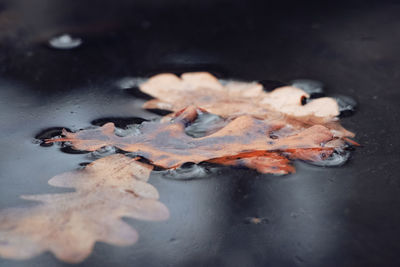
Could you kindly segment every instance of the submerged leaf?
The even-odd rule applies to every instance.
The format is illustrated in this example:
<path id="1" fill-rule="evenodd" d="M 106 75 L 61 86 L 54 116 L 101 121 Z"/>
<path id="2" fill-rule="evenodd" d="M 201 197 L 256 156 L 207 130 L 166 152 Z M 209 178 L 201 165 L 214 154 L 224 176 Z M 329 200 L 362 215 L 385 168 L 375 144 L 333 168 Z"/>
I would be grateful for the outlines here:
<path id="1" fill-rule="evenodd" d="M 15 259 L 27 259 L 49 250 L 58 258 L 67 262 L 79 262 L 88 257 L 97 241 L 123 246 L 135 243 L 138 238 L 137 232 L 126 223 L 121 220 L 123 216 L 137 219 L 155 221 L 168 219 L 169 215 L 168 209 L 158 201 L 158 192 L 153 186 L 147 183 L 152 167 L 120 154 L 116 154 L 94 161 L 83 169 L 58 175 L 49 180 L 49 184 L 59 187 L 75 188 L 76 192 L 68 193 L 22 196 L 23 199 L 39 201 L 39 205 L 29 208 L 13 208 L 0 211 L 0 256 Z"/>
<path id="2" fill-rule="evenodd" d="M 240 116 L 234 119 L 221 129 L 209 135 L 198 138 L 193 138 L 185 133 L 185 128 L 195 120 L 199 111 L 194 107 L 189 107 L 178 114 L 173 120 L 165 122 L 143 122 L 139 128 L 141 134 L 121 137 L 114 134 L 114 127 L 113 123 L 108 123 L 100 128 L 84 130 L 74 133 L 64 131 L 65 138 L 60 138 L 48 141 L 70 141 L 74 149 L 81 150 L 94 151 L 105 146 L 114 146 L 125 151 L 132 152 L 149 160 L 153 164 L 165 168 L 175 168 L 186 162 L 198 163 L 204 161 L 208 161 L 236 165 L 243 165 L 267 173 L 285 173 L 292 172 L 292 168 L 288 167 L 289 161 L 279 154 L 283 152 L 290 154 L 292 158 L 310 159 L 310 154 L 327 153 L 332 153 L 335 148 L 344 144 L 343 140 L 335 138 L 329 129 L 321 125 L 316 125 L 300 130 L 294 130 L 290 128 L 282 121 L 270 121 L 257 119 L 249 115 Z M 325 144 L 336 139 L 336 147 L 325 147 Z"/>
<path id="3" fill-rule="evenodd" d="M 105 146 L 114 146 L 120 149 L 134 153 L 149 160 L 155 165 L 166 168 L 176 168 L 186 162 L 196 162 L 209 161 L 232 165 L 243 165 L 265 173 L 287 173 L 295 171 L 287 158 L 297 158 L 310 161 L 322 161 L 336 149 L 343 148 L 345 141 L 352 142 L 349 138 L 355 135 L 343 128 L 338 122 L 339 108 L 335 99 L 327 97 L 314 99 L 303 105 L 303 99 L 310 97 L 304 90 L 289 86 L 278 88 L 271 92 L 265 92 L 261 84 L 230 81 L 223 84 L 215 77 L 205 71 L 196 73 L 183 73 L 181 77 L 168 73 L 156 75 L 140 85 L 142 91 L 156 98 L 145 103 L 144 108 L 166 109 L 173 111 L 172 115 L 165 116 L 160 122 L 144 122 L 138 127 L 139 132 L 134 135 L 121 137 L 114 134 L 115 128 L 112 123 L 107 123 L 100 128 L 84 130 L 74 133 L 63 130 L 64 137 L 49 141 L 70 141 L 74 149 L 93 151 Z M 216 118 L 206 123 L 196 123 L 197 116 L 204 113 L 215 114 Z M 201 131 L 193 133 L 193 129 Z"/>

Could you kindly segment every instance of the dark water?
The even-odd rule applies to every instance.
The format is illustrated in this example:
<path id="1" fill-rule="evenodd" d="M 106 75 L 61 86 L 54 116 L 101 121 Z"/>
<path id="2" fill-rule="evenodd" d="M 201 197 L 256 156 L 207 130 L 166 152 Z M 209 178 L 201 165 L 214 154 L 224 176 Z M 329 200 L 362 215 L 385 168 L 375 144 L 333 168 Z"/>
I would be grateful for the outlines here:
<path id="1" fill-rule="evenodd" d="M 303 90 L 309 94 L 311 98 L 317 97 L 325 95 L 324 89 L 324 85 L 322 82 L 314 80 L 308 79 L 298 79 L 291 81 L 289 84 L 295 87 L 299 88 Z"/>
<path id="2" fill-rule="evenodd" d="M 29 203 L 20 199 L 18 195 L 63 192 L 68 190 L 48 186 L 47 181 L 54 175 L 81 167 L 85 163 L 110 152 L 77 154 L 61 152 L 59 146 L 40 147 L 35 137 L 47 129 L 64 127 L 74 130 L 102 124 L 105 119 L 118 119 L 122 129 L 136 118 L 151 120 L 160 116 L 140 108 L 143 101 L 132 88 L 137 82 L 131 77 L 145 77 L 158 72 L 204 70 L 211 71 L 223 79 L 260 80 L 274 88 L 274 81 L 288 81 L 304 78 L 323 81 L 325 93 L 350 96 L 357 100 L 358 106 L 354 115 L 343 119 L 344 126 L 357 133 L 357 139 L 364 147 L 355 151 L 347 163 L 338 168 L 327 168 L 296 162 L 296 174 L 281 177 L 259 174 L 252 170 L 226 167 L 202 166 L 207 172 L 207 179 L 169 179 L 164 171 L 154 171 L 149 181 L 160 191 L 161 201 L 170 209 L 171 218 L 163 223 L 128 220 L 140 234 L 140 240 L 133 246 L 121 248 L 99 243 L 90 257 L 78 266 L 369 266 L 399 266 L 400 204 L 399 110 L 400 58 L 398 52 L 400 6 L 390 1 L 340 2 L 309 5 L 290 3 L 203 1 L 195 4 L 178 1 L 157 1 L 151 5 L 144 1 L 96 2 L 96 6 L 88 2 L 42 1 L 0 1 L 1 19 L 0 80 L 0 209 Z M 0 259 L 0 266 L 66 266 L 47 253 L 25 262 Z M 77 49 L 61 50 L 48 48 L 48 39 L 63 33 L 82 38 L 82 44 Z M 249 223 L 250 218 L 262 218 L 259 224 Z"/>

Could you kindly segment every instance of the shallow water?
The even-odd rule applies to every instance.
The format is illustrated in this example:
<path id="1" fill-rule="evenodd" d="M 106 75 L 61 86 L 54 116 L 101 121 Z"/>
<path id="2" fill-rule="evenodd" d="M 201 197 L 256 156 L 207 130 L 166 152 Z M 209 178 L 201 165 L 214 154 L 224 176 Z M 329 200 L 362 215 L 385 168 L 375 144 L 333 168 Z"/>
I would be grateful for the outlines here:
<path id="1" fill-rule="evenodd" d="M 150 182 L 160 191 L 161 201 L 171 210 L 171 218 L 165 222 L 150 222 L 134 221 L 133 225 L 139 233 L 140 241 L 132 247 L 126 248 L 111 247 L 103 244 L 97 244 L 94 253 L 86 262 L 109 262 L 99 255 L 106 253 L 117 254 L 123 262 L 128 254 L 138 258 L 138 262 L 149 262 L 148 254 L 156 250 L 158 259 L 149 264 L 157 266 L 161 262 L 174 262 L 183 249 L 188 260 L 206 255 L 210 249 L 223 252 L 226 244 L 240 241 L 232 233 L 239 231 L 240 239 L 246 239 L 251 248 L 266 246 L 270 235 L 276 235 L 264 228 L 274 225 L 284 230 L 283 235 L 290 239 L 285 225 L 294 224 L 293 217 L 281 218 L 277 211 L 288 208 L 283 205 L 289 205 L 290 214 L 303 212 L 303 217 L 309 212 L 318 215 L 320 207 L 315 210 L 306 194 L 301 196 L 302 187 L 326 186 L 325 182 L 314 184 L 323 171 L 296 162 L 297 174 L 283 177 L 258 174 L 256 171 L 241 167 L 225 167 L 214 164 L 194 164 L 188 163 L 175 170 L 154 170 Z M 7 102 L 7 111 L 14 110 L 19 113 L 8 126 L 13 135 L 3 136 L 4 147 L 10 149 L 6 159 L 0 163 L 2 170 L 11 175 L 1 181 L 1 208 L 32 204 L 17 198 L 22 194 L 37 194 L 63 192 L 73 190 L 51 187 L 46 183 L 53 175 L 80 168 L 97 159 L 116 153 L 123 153 L 112 147 L 106 147 L 94 152 L 90 152 L 72 150 L 67 144 L 45 144 L 43 140 L 60 135 L 62 127 L 73 130 L 100 126 L 110 121 L 115 123 L 117 127 L 116 134 L 120 136 L 140 134 L 139 123 L 148 120 L 158 120 L 160 116 L 142 109 L 143 99 L 133 96 L 124 89 L 114 88 L 106 83 L 95 87 L 83 87 L 62 96 L 63 102 L 58 94 L 47 97 L 45 106 L 33 96 L 23 103 L 24 109 L 20 109 L 21 101 Z M 216 115 L 201 113 L 196 121 L 186 129 L 186 133 L 194 137 L 199 137 L 212 133 L 225 125 L 226 121 Z M 300 234 L 296 232 L 295 236 L 318 247 L 321 253 L 329 249 L 321 244 L 335 242 L 333 237 L 311 241 L 308 237 L 315 228 L 302 225 L 304 232 Z M 21 95 L 28 96 L 19 84 L 8 83 L 2 91 L 10 100 L 10 95 L 19 100 Z M 336 153 L 319 165 L 324 167 L 342 165 L 347 157 L 342 154 Z M 45 254 L 31 260 L 32 263 L 57 262 L 51 255 Z M 271 194 L 273 185 L 280 187 L 282 182 L 286 186 L 277 195 Z M 284 197 L 285 194 L 295 194 L 302 200 L 298 203 Z M 278 207 L 270 206 L 271 197 L 280 203 Z M 239 243 L 229 249 L 243 250 Z M 213 129 L 206 127 L 211 123 L 215 124 Z M 304 177 L 315 177 L 307 182 Z M 251 257 L 245 254 L 240 257 Z M 288 242 L 282 239 L 278 242 Z M 265 193 L 270 197 L 264 198 Z M 3 260 L 6 264 L 11 261 Z"/>
<path id="2" fill-rule="evenodd" d="M 160 2 L 161 8 L 154 9 L 141 2 L 123 1 L 118 5 L 104 2 L 94 7 L 81 2 L 63 6 L 47 1 L 11 1 L 17 18 L 25 22 L 21 31 L 16 24 L 6 24 L 1 34 L 0 83 L 0 208 L 33 204 L 19 199 L 19 195 L 63 192 L 71 190 L 48 186 L 47 181 L 54 175 L 81 167 L 80 163 L 92 162 L 91 154 L 62 153 L 59 146 L 42 147 L 34 141 L 35 136 L 47 128 L 60 127 L 76 130 L 90 126 L 94 120 L 109 118 L 142 118 L 150 120 L 160 116 L 140 109 L 143 100 L 136 98 L 134 89 L 121 89 L 114 82 L 129 77 L 144 77 L 158 72 L 173 71 L 209 70 L 226 79 L 287 81 L 304 77 L 324 81 L 327 93 L 356 97 L 360 107 L 353 117 L 344 118 L 344 125 L 357 133 L 357 139 L 364 147 L 355 151 L 351 159 L 339 168 L 322 168 L 299 161 L 295 162 L 297 173 L 281 177 L 265 175 L 243 168 L 219 167 L 207 174 L 208 179 L 175 180 L 166 178 L 161 170 L 153 172 L 150 181 L 160 192 L 161 200 L 171 211 L 171 220 L 159 223 L 128 220 L 139 232 L 140 240 L 134 246 L 121 248 L 98 243 L 92 255 L 79 266 L 297 266 L 398 266 L 400 207 L 399 193 L 400 189 L 398 147 L 399 91 L 397 36 L 399 6 L 391 3 L 368 3 L 357 6 L 348 2 L 308 6 L 301 3 L 288 6 L 280 3 L 245 5 L 240 0 L 229 5 L 220 1 L 184 2 Z M 84 39 L 84 44 L 79 49 L 65 50 L 48 49 L 47 41 L 63 31 Z M 66 266 L 48 253 L 25 262 L 0 259 L 0 266 Z M 260 224 L 248 223 L 253 218 L 263 218 Z M 204 16 L 204 10 L 210 10 L 209 16 Z M 5 3 L 2 10 L 10 11 Z M 272 90 L 277 84 L 269 83 Z M 28 42 L 33 35 L 34 43 Z"/>
<path id="3" fill-rule="evenodd" d="M 15 83 L 9 83 L 0 90 L 10 101 L 1 106 L 10 113 L 17 112 L 13 119 L 8 121 L 2 133 L 2 146 L 8 154 L 2 154 L 1 168 L 3 174 L 8 174 L 0 180 L 1 209 L 28 203 L 17 197 L 22 194 L 34 194 L 63 192 L 72 190 L 51 187 L 47 185 L 47 180 L 57 174 L 79 168 L 96 159 L 118 152 L 113 147 L 106 147 L 94 152 L 88 153 L 71 150 L 68 146 L 57 144 L 50 146 L 38 141 L 59 135 L 63 127 L 73 130 L 102 125 L 108 121 L 114 122 L 118 127 L 117 134 L 122 136 L 126 135 L 137 134 L 137 125 L 145 120 L 153 120 L 160 117 L 155 114 L 141 109 L 142 100 L 129 95 L 122 89 L 111 88 L 106 85 L 96 88 L 96 95 L 91 87 L 81 88 L 61 97 L 57 94 L 45 98 L 48 104 L 43 105 L 43 98 L 39 102 L 34 95 L 27 95 L 22 86 Z M 234 168 L 208 164 L 187 164 L 175 170 L 155 170 L 150 180 L 160 192 L 161 199 L 171 210 L 171 219 L 166 222 L 155 223 L 135 222 L 135 227 L 139 232 L 141 241 L 129 249 L 136 256 L 136 248 L 144 258 L 144 249 L 164 251 L 162 255 L 171 255 L 184 248 L 192 257 L 210 245 L 210 235 L 221 235 L 214 242 L 230 242 L 229 234 L 221 230 L 222 225 L 241 228 L 241 236 L 252 235 L 260 230 L 250 228 L 249 219 L 257 216 L 268 217 L 261 220 L 260 226 L 274 224 L 274 214 L 260 208 L 264 201 L 259 199 L 257 191 L 245 189 L 249 185 L 256 183 L 276 183 L 300 178 L 290 175 L 284 179 L 275 176 L 258 174 L 254 171 L 238 167 Z M 206 132 L 208 123 L 213 122 L 222 127 L 226 122 L 217 116 L 208 114 L 201 114 L 188 130 L 187 133 L 195 137 L 203 136 Z M 239 203 L 247 203 L 249 196 L 254 207 L 238 214 L 229 212 L 232 200 Z M 103 250 L 119 254 L 127 252 L 128 248 L 111 248 L 107 245 L 98 244 L 91 259 L 100 259 L 98 253 Z M 48 262 L 54 261 L 51 255 L 43 255 L 31 261 Z M 303 172 L 301 166 L 298 171 L 300 175 L 309 175 L 310 171 Z M 168 256 L 164 256 L 163 260 L 173 260 Z M 203 181 L 194 183 L 190 181 L 199 179 Z M 268 191 L 269 187 L 261 186 Z M 233 223 L 229 217 L 235 218 Z M 108 108 L 103 108 L 105 102 Z M 141 260 L 149 261 L 146 257 Z M 25 99 L 22 103 L 21 96 Z"/>

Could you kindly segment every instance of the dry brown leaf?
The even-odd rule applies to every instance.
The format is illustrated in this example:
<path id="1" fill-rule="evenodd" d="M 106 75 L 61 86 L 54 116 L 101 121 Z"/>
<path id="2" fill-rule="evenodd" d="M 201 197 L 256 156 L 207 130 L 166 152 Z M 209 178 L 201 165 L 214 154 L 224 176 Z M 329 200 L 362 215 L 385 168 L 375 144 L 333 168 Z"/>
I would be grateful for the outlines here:
<path id="1" fill-rule="evenodd" d="M 209 161 L 227 164 L 243 164 L 263 172 L 282 173 L 290 172 L 292 168 L 281 168 L 275 169 L 270 167 L 277 163 L 276 166 L 290 164 L 280 156 L 265 152 L 289 152 L 294 155 L 301 155 L 294 158 L 310 158 L 309 154 L 326 153 L 344 144 L 339 138 L 335 147 L 324 147 L 324 144 L 336 139 L 328 128 L 320 125 L 315 125 L 300 131 L 292 129 L 280 121 L 269 122 L 265 120 L 260 120 L 247 115 L 237 117 L 220 130 L 210 135 L 199 138 L 193 138 L 185 134 L 185 127 L 197 118 L 198 110 L 194 107 L 188 107 L 170 122 L 143 122 L 140 128 L 140 134 L 122 137 L 113 134 L 115 127 L 111 122 L 97 129 L 84 130 L 74 133 L 63 131 L 64 138 L 49 140 L 50 142 L 63 141 L 70 141 L 74 149 L 80 150 L 93 151 L 105 146 L 114 146 L 125 151 L 133 152 L 149 160 L 154 164 L 166 168 L 175 168 L 186 162 L 198 163 L 204 161 Z M 232 162 L 232 157 L 236 157 L 236 163 Z M 258 158 L 242 160 L 242 158 Z M 300 150 L 305 152 L 298 154 Z M 263 161 L 259 157 L 264 157 Z"/>
<path id="2" fill-rule="evenodd" d="M 287 116 L 298 120 L 305 123 L 325 123 L 333 121 L 335 117 L 339 115 L 339 110 L 337 102 L 332 98 L 326 97 L 315 99 L 304 105 L 301 103 L 304 97 L 308 99 L 309 95 L 301 89 L 289 86 L 278 88 L 269 93 L 264 91 L 262 85 L 258 83 L 249 83 L 233 81 L 223 85 L 213 76 L 209 73 L 203 72 L 181 74 L 180 78 L 173 74 L 169 73 L 159 74 L 152 77 L 146 82 L 140 85 L 140 90 L 155 98 L 145 103 L 143 108 L 154 109 L 161 109 L 170 110 L 175 112 L 192 105 L 201 107 L 211 113 L 219 115 L 223 117 L 236 117 L 242 115 L 250 115 L 260 118 L 269 119 L 279 117 L 283 114 Z"/>
<path id="3" fill-rule="evenodd" d="M 131 245 L 137 241 L 138 233 L 126 223 L 121 220 L 122 217 L 153 221 L 166 220 L 169 216 L 168 209 L 158 201 L 158 192 L 153 186 L 147 183 L 152 167 L 120 154 L 116 154 L 94 161 L 83 169 L 58 175 L 49 180 L 49 184 L 59 187 L 75 188 L 77 192 L 67 193 L 23 196 L 22 198 L 29 200 L 40 201 L 39 205 L 29 208 L 13 208 L 0 211 L 0 256 L 13 259 L 27 259 L 49 250 L 59 259 L 71 263 L 80 262 L 90 255 L 93 249 L 95 242 L 99 241 L 121 246 Z"/>

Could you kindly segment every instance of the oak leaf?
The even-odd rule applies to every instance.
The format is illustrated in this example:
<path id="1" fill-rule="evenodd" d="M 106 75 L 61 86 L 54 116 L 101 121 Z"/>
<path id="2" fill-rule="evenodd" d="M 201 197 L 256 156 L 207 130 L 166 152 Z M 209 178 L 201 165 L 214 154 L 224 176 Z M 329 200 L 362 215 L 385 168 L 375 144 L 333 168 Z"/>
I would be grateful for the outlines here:
<path id="1" fill-rule="evenodd" d="M 66 137 L 49 140 L 49 142 L 66 141 L 70 142 L 73 148 L 79 150 L 94 151 L 105 146 L 114 146 L 125 151 L 132 152 L 147 159 L 153 164 L 165 168 L 176 168 L 186 162 L 198 163 L 203 161 L 207 161 L 224 164 L 243 165 L 268 173 L 285 173 L 292 172 L 294 168 L 288 167 L 289 162 L 281 153 L 291 154 L 293 158 L 320 160 L 319 154 L 329 155 L 334 149 L 344 145 L 343 140 L 334 137 L 329 129 L 321 125 L 317 125 L 297 131 L 289 128 L 284 122 L 261 120 L 248 115 L 239 116 L 230 121 L 226 126 L 212 134 L 198 138 L 194 138 L 185 134 L 185 127 L 195 120 L 200 111 L 194 107 L 189 107 L 178 113 L 172 121 L 160 122 L 143 122 L 139 128 L 140 134 L 121 137 L 116 135 L 113 123 L 108 123 L 99 128 L 84 130 L 73 133 L 64 130 L 62 134 Z M 335 147 L 324 145 L 336 139 Z M 273 163 L 277 163 L 272 169 Z"/>
<path id="2" fill-rule="evenodd" d="M 224 85 L 209 73 L 185 73 L 180 78 L 172 74 L 158 74 L 139 86 L 142 91 L 156 98 L 145 103 L 144 107 L 170 110 L 174 112 L 160 121 L 143 122 L 134 134 L 123 136 L 116 135 L 114 123 L 108 123 L 98 128 L 82 130 L 74 133 L 63 130 L 63 136 L 46 142 L 68 142 L 77 150 L 95 151 L 105 146 L 113 146 L 147 159 L 154 165 L 169 169 L 178 167 L 187 162 L 199 163 L 204 161 L 226 165 L 241 165 L 264 173 L 285 174 L 295 171 L 290 160 L 297 159 L 318 162 L 325 160 L 336 150 L 344 148 L 345 142 L 356 143 L 347 138 L 355 135 L 339 125 L 336 117 L 340 113 L 335 99 L 326 97 L 312 100 L 303 106 L 302 101 L 310 96 L 300 89 L 293 87 L 281 87 L 267 94 L 259 83 L 228 82 Z M 158 191 L 146 182 L 153 167 L 118 153 L 95 161 L 82 170 L 66 173 L 54 177 L 48 182 L 54 186 L 75 188 L 76 192 L 56 194 L 21 196 L 23 199 L 41 202 L 32 208 L 13 208 L 0 211 L 0 256 L 15 259 L 26 259 L 50 250 L 58 258 L 67 262 L 80 262 L 92 252 L 95 242 L 100 241 L 116 245 L 130 245 L 137 241 L 138 235 L 134 229 L 120 219 L 124 217 L 154 221 L 167 219 L 169 215 L 168 209 L 158 201 Z M 222 124 L 210 124 L 206 135 L 195 138 L 185 133 L 187 129 L 203 112 L 210 112 L 225 118 Z"/>
<path id="3" fill-rule="evenodd" d="M 174 74 L 168 73 L 159 74 L 152 77 L 140 85 L 140 90 L 145 93 L 155 98 L 145 103 L 143 107 L 149 109 L 160 109 L 169 110 L 176 112 L 190 105 L 201 107 L 211 113 L 226 117 L 245 115 L 249 115 L 265 119 L 269 119 L 279 117 L 283 114 L 289 117 L 294 118 L 305 123 L 325 123 L 333 121 L 335 117 L 339 115 L 339 108 L 335 99 L 327 97 L 315 99 L 302 106 L 302 99 L 310 97 L 308 93 L 296 87 L 288 86 L 278 88 L 271 92 L 265 92 L 261 84 L 254 82 L 250 83 L 244 82 L 232 81 L 228 82 L 224 85 L 220 83 L 216 77 L 206 72 L 195 72 L 193 73 L 183 73 L 180 78 Z"/>
<path id="4" fill-rule="evenodd" d="M 93 249 L 95 242 L 99 241 L 121 246 L 131 245 L 137 241 L 139 234 L 130 226 L 121 220 L 122 217 L 153 221 L 166 220 L 169 216 L 168 209 L 158 201 L 158 192 L 153 186 L 147 183 L 150 173 L 153 167 L 120 154 L 116 154 L 94 161 L 83 169 L 58 175 L 49 180 L 50 185 L 61 187 L 75 188 L 77 192 L 55 194 L 33 195 L 22 196 L 23 199 L 39 201 L 39 205 L 29 208 L 12 208 L 0 211 L 0 256 L 15 259 L 27 259 L 46 251 L 50 251 L 61 260 L 72 263 L 79 262 L 88 257 Z"/>

